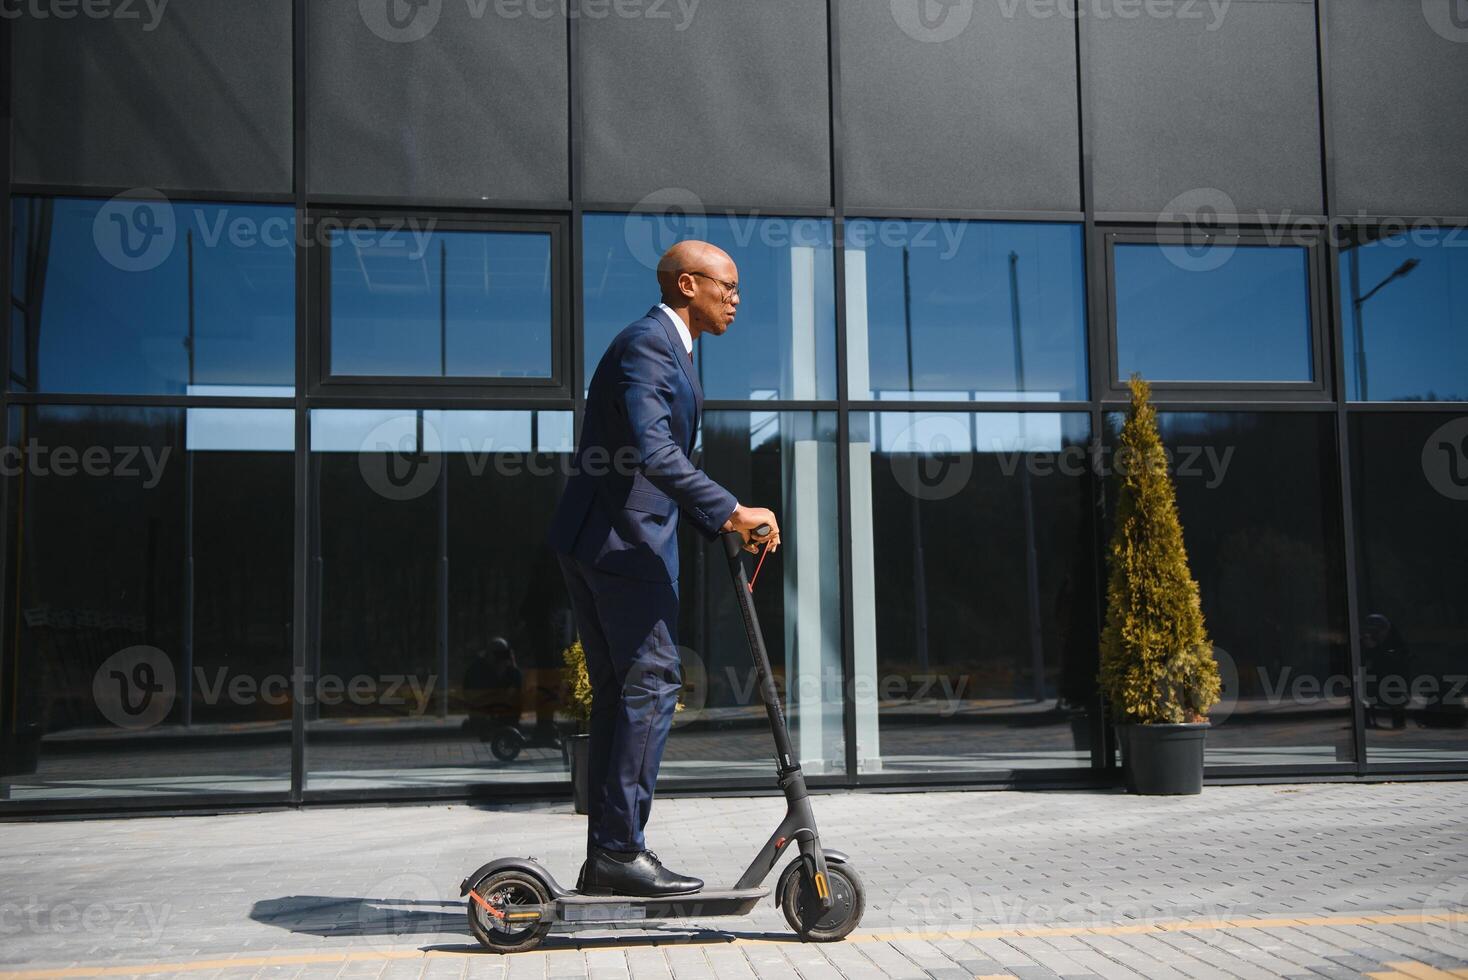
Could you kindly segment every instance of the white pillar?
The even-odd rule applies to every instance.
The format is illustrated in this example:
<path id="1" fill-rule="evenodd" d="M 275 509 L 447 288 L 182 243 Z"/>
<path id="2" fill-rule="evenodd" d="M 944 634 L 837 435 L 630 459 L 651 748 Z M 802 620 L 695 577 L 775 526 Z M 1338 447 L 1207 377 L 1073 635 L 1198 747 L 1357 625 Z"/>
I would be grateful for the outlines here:
<path id="1" fill-rule="evenodd" d="M 840 759 L 841 707 L 839 692 L 828 694 L 821 680 L 834 669 L 840 675 L 839 606 L 831 614 L 837 540 L 823 526 L 834 512 L 834 466 L 821 467 L 822 446 L 807 414 L 783 414 L 780 420 L 782 475 L 787 513 L 781 516 L 783 536 L 787 710 L 797 721 L 794 747 L 802 767 L 812 774 L 830 771 L 830 763 Z M 790 399 L 816 399 L 816 261 L 826 253 L 804 245 L 791 248 L 791 343 L 787 372 Z"/>
<path id="2" fill-rule="evenodd" d="M 856 702 L 856 732 L 858 773 L 882 770 L 877 698 L 878 675 L 876 641 L 874 566 L 875 553 L 872 514 L 871 441 L 852 438 L 850 445 L 850 496 L 852 531 L 852 581 L 854 677 L 847 680 Z M 848 389 L 852 398 L 870 398 L 866 258 L 863 250 L 849 249 L 845 253 L 847 365 L 837 368 L 848 370 Z"/>

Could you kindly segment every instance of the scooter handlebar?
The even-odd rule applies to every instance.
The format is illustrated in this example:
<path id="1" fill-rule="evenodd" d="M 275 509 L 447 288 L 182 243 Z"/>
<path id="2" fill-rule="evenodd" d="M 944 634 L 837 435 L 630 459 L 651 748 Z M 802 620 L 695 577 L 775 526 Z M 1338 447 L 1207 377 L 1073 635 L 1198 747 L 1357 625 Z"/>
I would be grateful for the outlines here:
<path id="1" fill-rule="evenodd" d="M 744 547 L 744 540 L 742 534 L 738 531 L 725 531 L 722 536 L 727 558 L 732 560 L 739 556 Z M 752 530 L 752 537 L 757 540 L 762 540 L 770 534 L 772 529 L 769 524 L 761 524 Z"/>

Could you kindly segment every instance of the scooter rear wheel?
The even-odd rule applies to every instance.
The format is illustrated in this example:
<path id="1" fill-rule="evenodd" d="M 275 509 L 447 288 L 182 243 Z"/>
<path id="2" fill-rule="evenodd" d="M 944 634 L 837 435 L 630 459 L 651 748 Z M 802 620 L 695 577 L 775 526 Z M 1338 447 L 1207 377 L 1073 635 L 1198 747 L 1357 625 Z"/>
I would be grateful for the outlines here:
<path id="1" fill-rule="evenodd" d="M 471 890 L 493 908 L 507 917 L 501 918 L 486 910 L 471 893 L 467 905 L 468 917 L 471 930 L 477 940 L 488 949 L 504 953 L 527 951 L 538 946 L 551 929 L 551 923 L 532 920 L 530 925 L 519 928 L 511 923 L 514 910 L 518 907 L 550 905 L 552 899 L 548 889 L 535 876 L 523 871 L 506 870 L 489 874 L 471 886 Z"/>
<path id="2" fill-rule="evenodd" d="M 831 909 L 823 914 L 814 883 L 803 870 L 788 877 L 780 903 L 789 925 L 804 941 L 833 942 L 845 938 L 859 923 L 865 908 L 864 886 L 859 876 L 850 865 L 828 859 L 826 878 L 833 902 Z"/>

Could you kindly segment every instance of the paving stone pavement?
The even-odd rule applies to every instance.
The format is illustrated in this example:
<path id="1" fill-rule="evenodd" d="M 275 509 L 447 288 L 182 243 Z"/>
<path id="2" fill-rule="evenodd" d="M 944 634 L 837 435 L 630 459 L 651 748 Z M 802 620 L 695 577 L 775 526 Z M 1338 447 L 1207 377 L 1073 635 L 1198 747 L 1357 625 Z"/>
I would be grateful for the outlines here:
<path id="1" fill-rule="evenodd" d="M 824 843 L 846 851 L 866 884 L 868 910 L 858 931 L 841 944 L 797 942 L 770 899 L 747 917 L 552 934 L 540 951 L 510 956 L 481 952 L 470 937 L 457 884 L 476 865 L 498 855 L 535 855 L 564 883 L 575 883 L 586 823 L 567 804 L 449 805 L 312 809 L 224 815 L 0 824 L 0 978 L 170 974 L 191 977 L 489 977 L 498 980 L 864 980 L 868 978 L 1087 978 L 1468 977 L 1468 781 L 1209 787 L 1198 797 L 1136 797 L 1117 792 L 832 793 L 814 797 Z M 648 829 L 649 843 L 668 865 L 718 883 L 733 882 L 781 815 L 779 797 L 659 798 Z"/>

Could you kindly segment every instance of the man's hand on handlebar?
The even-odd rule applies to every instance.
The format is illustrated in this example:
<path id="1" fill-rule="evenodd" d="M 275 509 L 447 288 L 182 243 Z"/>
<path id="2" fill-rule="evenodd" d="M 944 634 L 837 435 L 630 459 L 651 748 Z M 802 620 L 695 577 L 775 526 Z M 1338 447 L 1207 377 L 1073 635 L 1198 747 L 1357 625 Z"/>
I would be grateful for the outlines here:
<path id="1" fill-rule="evenodd" d="M 773 511 L 766 508 L 748 507 L 736 504 L 735 511 L 722 527 L 723 531 L 738 531 L 742 537 L 744 550 L 753 553 L 758 553 L 758 543 L 767 542 L 767 548 L 770 553 L 776 551 L 780 543 L 780 530 Z M 769 534 L 763 538 L 753 537 L 753 531 L 761 525 L 768 525 L 770 529 Z"/>

